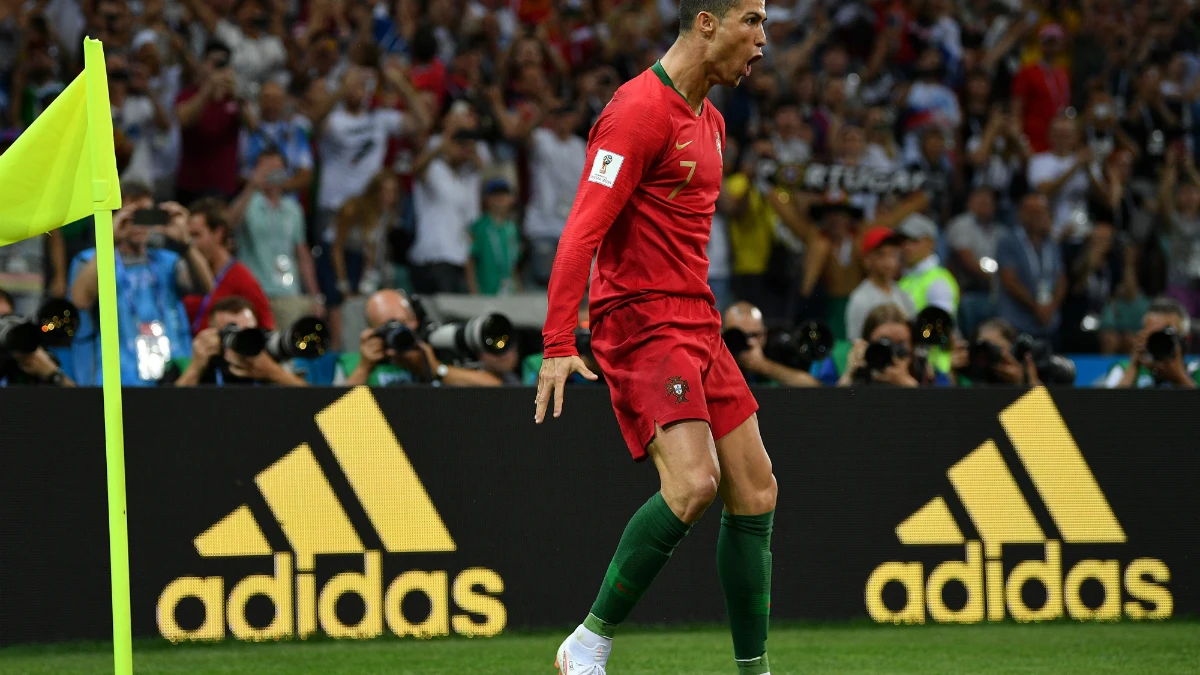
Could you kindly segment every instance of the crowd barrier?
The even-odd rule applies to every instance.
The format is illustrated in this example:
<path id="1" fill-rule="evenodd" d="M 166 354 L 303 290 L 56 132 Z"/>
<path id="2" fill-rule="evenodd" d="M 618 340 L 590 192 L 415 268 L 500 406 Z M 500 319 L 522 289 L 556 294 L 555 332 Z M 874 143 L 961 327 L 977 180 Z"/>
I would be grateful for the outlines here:
<path id="1" fill-rule="evenodd" d="M 125 390 L 126 452 L 134 633 L 174 640 L 400 636 L 494 635 L 510 628 L 573 625 L 585 614 L 627 519 L 657 487 L 654 469 L 630 462 L 603 389 L 571 389 L 563 417 L 538 428 L 532 422 L 532 390 L 354 389 Z M 1069 619 L 1149 620 L 1196 613 L 1200 606 L 1200 504 L 1194 392 L 1109 392 L 1078 390 L 758 390 L 761 426 L 780 487 L 774 542 L 773 617 L 837 621 L 865 617 L 886 623 Z M 0 390 L 0 603 L 0 643 L 107 638 L 111 631 L 101 391 Z M 715 570 L 716 506 L 684 542 L 631 619 L 640 623 L 722 621 L 725 613 Z"/>

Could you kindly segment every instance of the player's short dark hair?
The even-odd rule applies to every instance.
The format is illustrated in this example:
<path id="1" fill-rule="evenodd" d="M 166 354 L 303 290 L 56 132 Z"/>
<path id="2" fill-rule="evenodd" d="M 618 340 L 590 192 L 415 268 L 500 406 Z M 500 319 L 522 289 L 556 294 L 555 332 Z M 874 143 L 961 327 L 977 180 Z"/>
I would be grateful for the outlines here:
<path id="1" fill-rule="evenodd" d="M 200 215 L 204 216 L 206 225 L 210 230 L 215 231 L 219 228 L 228 228 L 228 221 L 226 215 L 226 206 L 220 199 L 213 197 L 205 197 L 193 203 L 189 210 L 192 215 Z"/>
<path id="2" fill-rule="evenodd" d="M 237 314 L 242 312 L 248 310 L 257 317 L 252 304 L 245 298 L 241 296 L 227 296 L 214 302 L 210 310 L 207 318 L 211 321 L 214 316 L 218 313 L 222 313 Z"/>
<path id="3" fill-rule="evenodd" d="M 680 33 L 684 34 L 690 32 L 699 13 L 707 12 L 721 19 L 733 8 L 739 4 L 739 0 L 681 0 L 679 7 Z"/>

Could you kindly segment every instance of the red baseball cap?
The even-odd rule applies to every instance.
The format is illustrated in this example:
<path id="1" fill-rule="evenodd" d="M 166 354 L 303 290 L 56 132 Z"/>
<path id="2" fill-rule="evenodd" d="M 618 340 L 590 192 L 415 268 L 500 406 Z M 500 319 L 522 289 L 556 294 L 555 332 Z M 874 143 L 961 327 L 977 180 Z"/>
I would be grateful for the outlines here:
<path id="1" fill-rule="evenodd" d="M 862 252 L 864 255 L 870 253 L 876 249 L 883 245 L 894 245 L 899 243 L 904 238 L 889 227 L 877 226 L 868 230 L 864 235 L 862 241 Z"/>

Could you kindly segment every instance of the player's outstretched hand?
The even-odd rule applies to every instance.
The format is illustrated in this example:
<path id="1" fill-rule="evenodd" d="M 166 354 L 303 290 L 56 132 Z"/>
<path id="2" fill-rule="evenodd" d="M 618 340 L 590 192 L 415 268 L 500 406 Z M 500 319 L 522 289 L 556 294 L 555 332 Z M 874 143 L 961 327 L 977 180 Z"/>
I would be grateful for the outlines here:
<path id="1" fill-rule="evenodd" d="M 540 369 L 537 392 L 535 399 L 535 423 L 539 424 L 543 422 L 548 405 L 552 395 L 554 400 L 554 415 L 555 419 L 561 415 L 566 382 L 572 373 L 578 372 L 588 379 L 594 381 L 598 379 L 596 375 L 588 369 L 580 357 L 576 356 L 553 358 L 545 358 Z"/>

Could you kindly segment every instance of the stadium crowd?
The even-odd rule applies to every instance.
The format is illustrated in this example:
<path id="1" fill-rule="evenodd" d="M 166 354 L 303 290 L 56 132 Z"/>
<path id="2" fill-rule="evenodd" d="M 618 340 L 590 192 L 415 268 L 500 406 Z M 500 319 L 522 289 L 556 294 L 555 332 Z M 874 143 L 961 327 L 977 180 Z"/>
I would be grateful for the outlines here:
<path id="1" fill-rule="evenodd" d="M 430 347 L 422 331 L 425 311 L 410 296 L 543 294 L 585 159 L 586 133 L 620 84 L 653 64 L 677 35 L 677 3 L 660 0 L 0 0 L 0 148 L 12 142 L 81 70 L 84 34 L 104 41 L 124 209 L 114 214 L 123 384 L 131 386 L 268 382 L 287 385 L 429 383 L 476 386 L 531 382 L 539 362 L 537 332 L 458 357 Z M 1200 105 L 1200 11 L 1188 0 L 780 0 L 769 3 L 766 59 L 741 87 L 713 92 L 727 125 L 725 181 L 708 245 L 710 286 L 726 321 L 728 341 L 750 378 L 787 386 L 851 385 L 938 386 L 1071 380 L 1055 370 L 1051 352 L 1111 355 L 1101 386 L 1197 386 L 1190 317 L 1200 316 Z M 5 323 L 0 318 L 0 384 L 99 384 L 97 276 L 92 223 L 82 220 L 45 236 L 0 248 L 0 314 L 33 316 L 47 299 L 66 299 L 81 317 L 72 342 L 25 351 L 5 347 Z M 288 330 L 310 315 L 327 324 L 322 359 L 272 358 L 270 350 L 232 349 L 231 327 Z M 929 326 L 945 327 L 928 308 L 942 309 L 955 323 L 941 341 L 930 342 Z M 343 324 L 365 326 L 356 344 L 344 338 Z M 404 333 L 417 336 L 409 349 L 396 348 Z"/>

